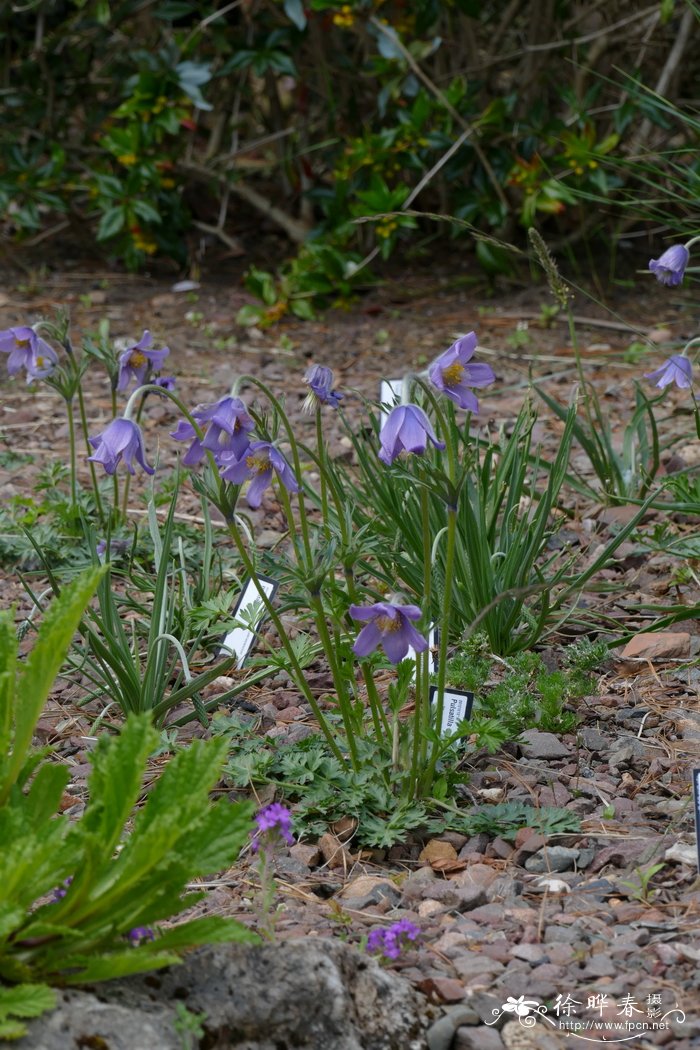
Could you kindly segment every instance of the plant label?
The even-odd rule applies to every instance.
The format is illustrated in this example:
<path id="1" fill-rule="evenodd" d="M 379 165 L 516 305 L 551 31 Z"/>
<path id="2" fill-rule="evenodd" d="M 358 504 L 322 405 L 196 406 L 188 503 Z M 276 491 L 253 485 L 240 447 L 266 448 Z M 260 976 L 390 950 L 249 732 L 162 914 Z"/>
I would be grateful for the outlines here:
<path id="1" fill-rule="evenodd" d="M 470 718 L 473 704 L 474 696 L 472 692 L 446 687 L 444 693 L 442 720 L 442 725 L 440 729 L 441 737 L 453 734 L 460 722 Z M 430 698 L 431 708 L 436 708 L 438 690 L 437 686 L 430 686 Z"/>
<path id="2" fill-rule="evenodd" d="M 233 613 L 233 618 L 241 622 L 241 626 L 237 626 L 224 637 L 219 654 L 221 656 L 235 655 L 237 659 L 237 667 L 241 668 L 252 650 L 259 628 L 266 616 L 266 610 L 257 586 L 251 579 L 246 579 Z M 270 578 L 258 576 L 260 587 L 268 599 L 272 600 L 279 584 Z"/>
<path id="3" fill-rule="evenodd" d="M 700 874 L 700 768 L 696 768 L 692 772 L 695 821 L 696 833 L 696 846 L 698 854 L 698 870 Z"/>
<path id="4" fill-rule="evenodd" d="M 382 415 L 385 419 L 389 414 L 390 408 L 401 403 L 403 384 L 403 378 L 396 379 L 382 380 L 380 384 L 379 401 L 382 406 L 389 406 L 389 408 L 382 408 Z"/>

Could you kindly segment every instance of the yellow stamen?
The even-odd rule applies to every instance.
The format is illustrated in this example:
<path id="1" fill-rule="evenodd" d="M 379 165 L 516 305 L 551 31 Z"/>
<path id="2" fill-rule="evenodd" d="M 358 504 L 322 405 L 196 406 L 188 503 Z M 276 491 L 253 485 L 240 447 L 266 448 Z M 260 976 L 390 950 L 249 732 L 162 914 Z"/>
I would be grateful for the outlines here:
<path id="1" fill-rule="evenodd" d="M 395 632 L 401 628 L 401 621 L 399 617 L 393 618 L 386 616 L 379 616 L 375 622 L 376 624 L 382 632 Z"/>
<path id="2" fill-rule="evenodd" d="M 456 362 L 442 370 L 442 377 L 445 385 L 450 387 L 459 385 L 465 372 L 464 366 L 458 362 Z"/>
<path id="3" fill-rule="evenodd" d="M 246 456 L 246 465 L 250 471 L 256 474 L 261 474 L 270 469 L 269 459 L 262 453 Z"/>
<path id="4" fill-rule="evenodd" d="M 133 368 L 138 368 L 147 363 L 147 359 L 144 354 L 137 350 L 133 350 L 129 358 L 129 366 Z"/>

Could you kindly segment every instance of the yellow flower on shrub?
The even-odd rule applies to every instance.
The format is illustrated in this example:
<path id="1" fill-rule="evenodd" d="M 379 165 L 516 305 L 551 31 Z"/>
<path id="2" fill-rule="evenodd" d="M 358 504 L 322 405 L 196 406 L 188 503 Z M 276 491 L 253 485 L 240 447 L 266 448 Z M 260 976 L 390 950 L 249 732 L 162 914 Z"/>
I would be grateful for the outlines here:
<path id="1" fill-rule="evenodd" d="M 351 6 L 345 3 L 333 16 L 333 23 L 337 26 L 343 28 L 350 28 L 354 23 L 354 17 Z"/>
<path id="2" fill-rule="evenodd" d="M 128 152 L 117 156 L 117 161 L 126 167 L 130 167 L 135 165 L 138 161 L 137 155 L 132 152 Z"/>

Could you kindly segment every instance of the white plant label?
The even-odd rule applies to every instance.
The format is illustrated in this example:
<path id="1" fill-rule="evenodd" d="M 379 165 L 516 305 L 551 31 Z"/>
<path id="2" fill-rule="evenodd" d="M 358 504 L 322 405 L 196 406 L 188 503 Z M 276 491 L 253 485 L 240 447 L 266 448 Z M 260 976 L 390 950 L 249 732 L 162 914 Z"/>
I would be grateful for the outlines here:
<path id="1" fill-rule="evenodd" d="M 396 379 L 382 380 L 380 384 L 379 400 L 380 404 L 392 407 L 401 403 L 403 384 L 403 378 Z M 390 408 L 382 408 L 382 415 L 385 419 L 390 413 Z"/>
<path id="2" fill-rule="evenodd" d="M 444 693 L 441 731 L 441 736 L 450 735 L 455 732 L 459 723 L 470 718 L 473 704 L 474 696 L 472 692 L 446 687 Z M 431 707 L 436 709 L 438 690 L 437 686 L 430 686 L 430 699 Z"/>
<path id="3" fill-rule="evenodd" d="M 266 616 L 267 612 L 256 584 L 250 579 L 246 579 L 233 614 L 234 619 L 243 621 L 244 625 L 238 626 L 228 633 L 223 640 L 219 655 L 224 656 L 236 655 L 237 659 L 237 667 L 241 668 L 254 645 L 259 628 Z M 273 598 L 278 586 L 278 582 L 260 575 L 258 578 L 261 590 L 269 600 Z"/>

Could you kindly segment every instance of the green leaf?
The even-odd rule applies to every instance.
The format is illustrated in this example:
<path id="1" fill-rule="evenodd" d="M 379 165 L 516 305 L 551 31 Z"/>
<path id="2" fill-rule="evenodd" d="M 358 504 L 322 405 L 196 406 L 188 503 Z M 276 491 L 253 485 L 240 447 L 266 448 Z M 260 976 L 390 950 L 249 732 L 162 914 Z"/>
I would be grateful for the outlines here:
<path id="1" fill-rule="evenodd" d="M 260 939 L 257 934 L 236 920 L 217 916 L 207 916 L 180 924 L 165 931 L 159 936 L 154 944 L 160 950 L 183 950 L 203 944 L 228 943 L 257 943 Z"/>
<path id="2" fill-rule="evenodd" d="M 125 224 L 125 208 L 123 204 L 119 204 L 108 208 L 101 217 L 96 236 L 98 241 L 106 240 L 114 236 L 122 230 Z"/>
<path id="3" fill-rule="evenodd" d="M 125 824 L 140 794 L 142 779 L 148 756 L 157 744 L 158 733 L 151 727 L 149 714 L 129 717 L 116 741 L 103 736 L 92 754 L 93 767 L 89 780 L 90 799 L 81 823 L 81 829 L 94 835 L 103 848 L 106 856 L 110 856 L 121 836 Z"/>
<path id="4" fill-rule="evenodd" d="M 157 210 L 151 205 L 145 201 L 141 200 L 133 201 L 133 209 L 139 218 L 146 222 L 157 224 L 161 224 L 161 217 Z"/>
<path id="5" fill-rule="evenodd" d="M 9 792 L 25 762 L 31 744 L 33 731 L 87 604 L 105 570 L 101 567 L 87 571 L 66 587 L 52 603 L 41 625 L 37 640 L 25 663 L 23 671 L 18 680 L 16 692 L 17 700 L 14 706 L 14 736 L 12 753 L 0 792 L 0 805 L 6 801 Z"/>
<path id="6" fill-rule="evenodd" d="M 257 325 L 265 313 L 264 308 L 250 304 L 245 304 L 238 312 L 236 316 L 236 323 L 241 326 L 250 327 Z"/>
<path id="7" fill-rule="evenodd" d="M 45 984 L 20 984 L 9 988 L 0 987 L 0 1016 L 12 1015 L 23 1018 L 30 1018 L 37 1017 L 56 1006 L 56 993 Z"/>

